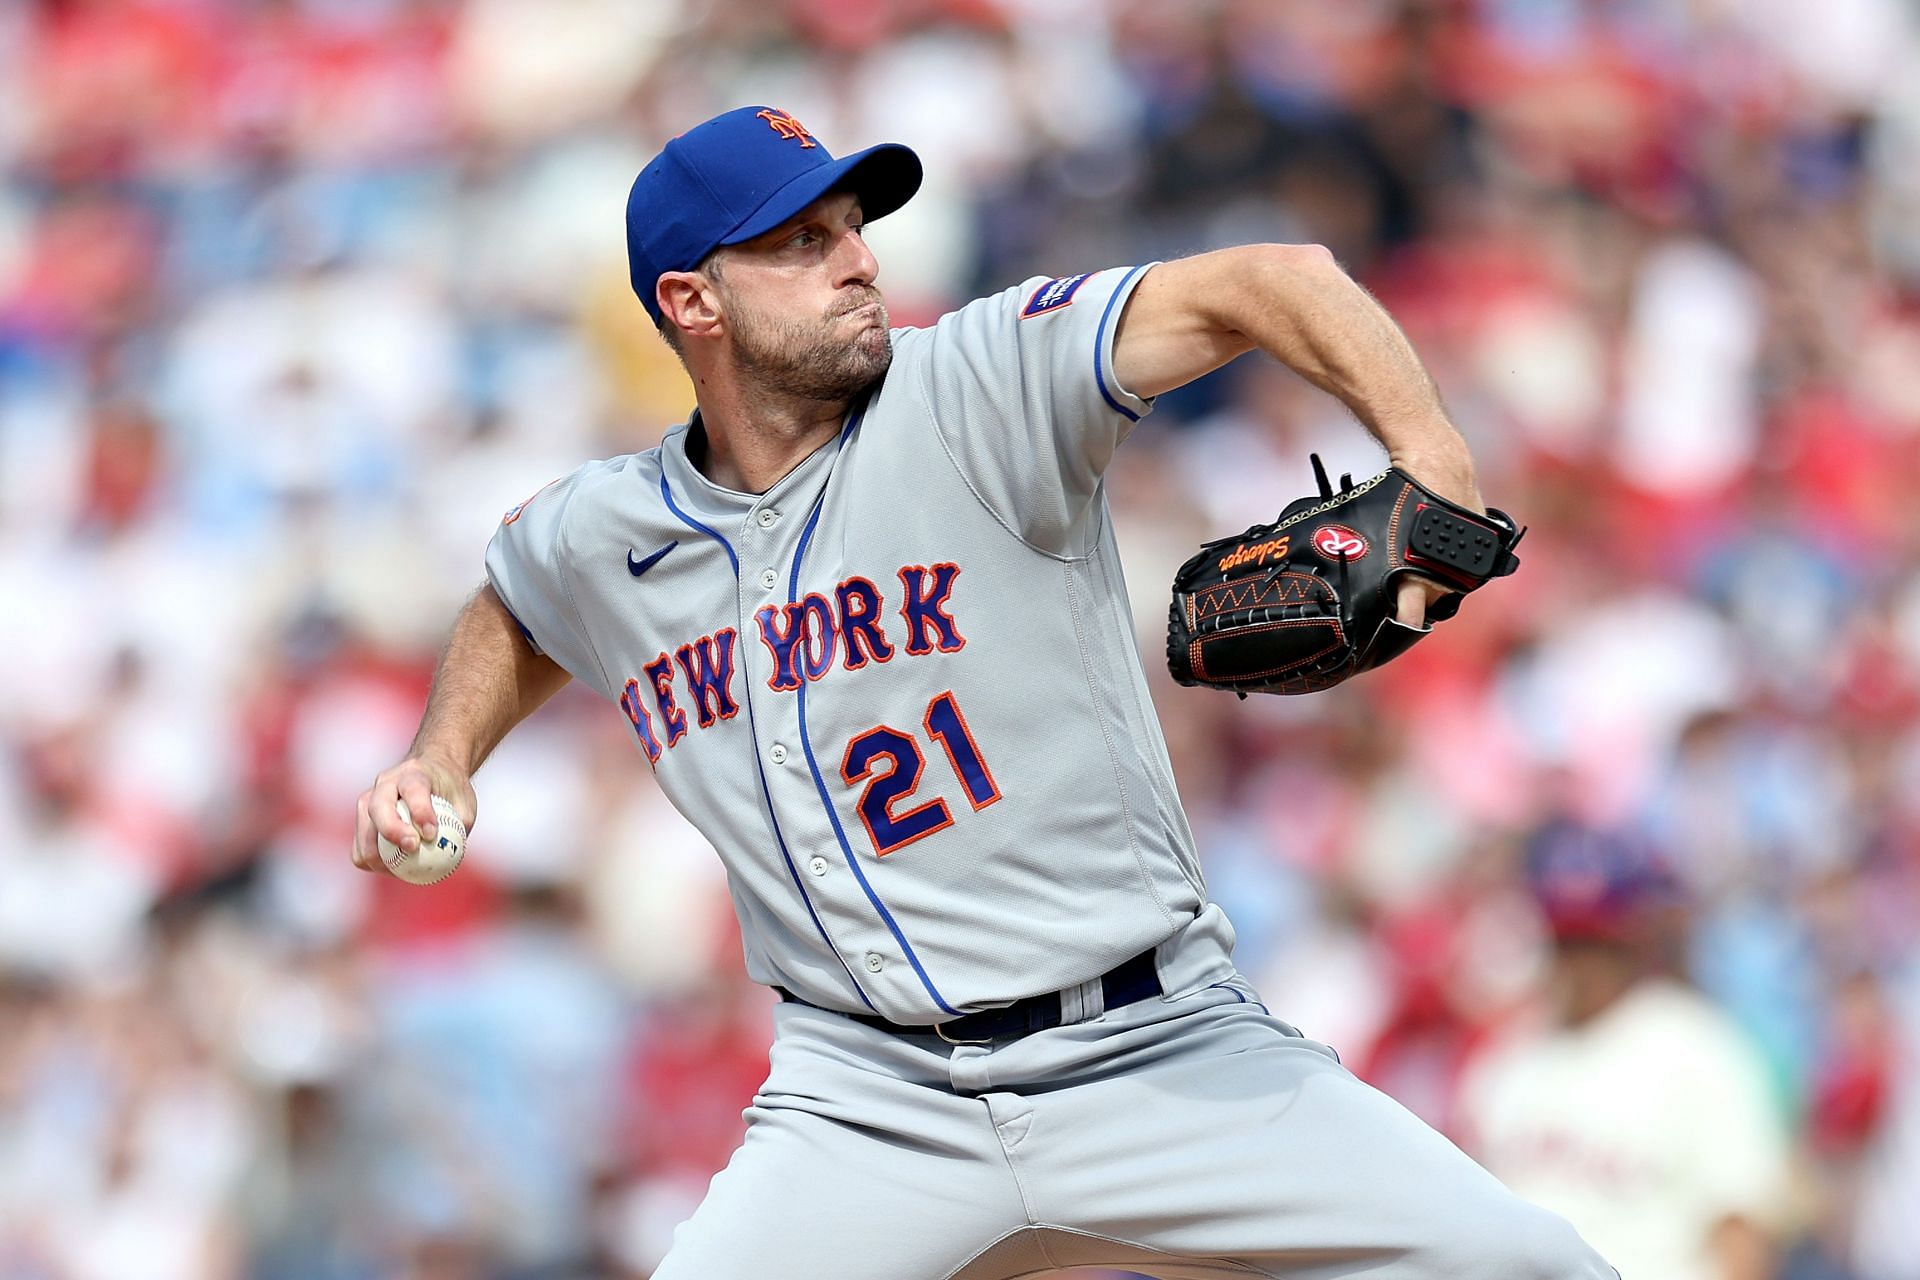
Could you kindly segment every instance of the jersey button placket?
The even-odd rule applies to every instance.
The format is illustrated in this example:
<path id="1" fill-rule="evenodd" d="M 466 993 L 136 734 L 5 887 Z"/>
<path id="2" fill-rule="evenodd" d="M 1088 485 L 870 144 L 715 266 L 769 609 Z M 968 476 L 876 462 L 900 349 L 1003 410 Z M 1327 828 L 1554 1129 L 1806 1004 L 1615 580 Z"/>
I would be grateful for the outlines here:
<path id="1" fill-rule="evenodd" d="M 870 951 L 865 957 L 864 966 L 867 972 L 877 974 L 881 972 L 885 964 L 884 958 L 880 954 Z"/>
<path id="2" fill-rule="evenodd" d="M 803 767 L 799 776 L 787 773 L 783 767 L 798 760 L 795 750 L 784 741 L 763 740 L 759 746 L 766 769 L 764 776 L 774 802 L 780 805 L 790 844 L 804 845 L 833 840 L 831 829 L 808 833 L 808 818 L 823 817 L 813 801 L 811 783 Z M 776 530 L 783 517 L 777 509 L 766 507 L 750 512 L 739 534 L 742 555 L 776 561 L 759 571 L 741 574 L 741 625 L 752 625 L 757 606 L 747 600 L 756 582 L 763 592 L 777 592 L 785 580 L 776 565 L 792 555 L 791 548 L 781 548 Z M 832 937 L 844 931 L 864 928 L 865 922 L 849 915 L 847 904 L 838 901 L 829 857 L 816 853 L 803 859 L 795 848 L 794 863 L 814 885 L 807 895 L 819 912 Z M 768 699 L 761 697 L 773 673 L 769 664 L 755 676 L 749 694 L 760 710 L 755 722 L 757 731 L 765 736 L 797 734 L 797 700 L 789 693 Z M 841 953 L 856 972 L 878 975 L 885 961 L 878 953 L 861 950 L 854 940 L 841 938 Z M 755 662 L 772 662 L 763 645 L 754 648 Z M 804 799 L 798 799 L 790 787 L 805 784 Z"/>

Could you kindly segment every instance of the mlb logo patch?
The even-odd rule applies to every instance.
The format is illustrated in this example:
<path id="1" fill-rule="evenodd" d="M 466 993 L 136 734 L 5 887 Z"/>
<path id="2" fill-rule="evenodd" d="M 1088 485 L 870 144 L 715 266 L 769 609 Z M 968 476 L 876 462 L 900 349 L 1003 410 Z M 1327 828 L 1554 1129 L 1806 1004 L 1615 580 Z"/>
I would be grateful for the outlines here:
<path id="1" fill-rule="evenodd" d="M 557 483 L 562 477 L 556 477 L 520 503 L 516 504 L 505 512 L 502 518 L 502 525 L 510 525 L 518 519 L 526 507 L 530 503 L 548 488 Z"/>
<path id="2" fill-rule="evenodd" d="M 1021 312 L 1021 319 L 1029 318 L 1069 305 L 1078 289 L 1090 277 L 1090 273 L 1051 280 L 1043 284 L 1033 294 Z"/>

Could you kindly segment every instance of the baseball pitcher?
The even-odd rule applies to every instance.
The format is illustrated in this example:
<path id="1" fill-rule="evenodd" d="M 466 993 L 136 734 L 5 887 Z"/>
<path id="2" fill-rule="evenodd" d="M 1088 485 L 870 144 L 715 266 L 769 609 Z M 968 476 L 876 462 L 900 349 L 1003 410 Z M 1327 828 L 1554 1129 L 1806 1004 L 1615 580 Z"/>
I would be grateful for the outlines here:
<path id="1" fill-rule="evenodd" d="M 899 208 L 920 185 L 919 159 L 890 144 L 838 159 L 787 112 L 750 106 L 715 117 L 670 142 L 635 180 L 626 211 L 632 287 L 692 376 L 699 409 L 655 449 L 584 465 L 506 514 L 486 553 L 486 581 L 456 622 L 411 753 L 360 797 L 354 861 L 378 873 L 377 835 L 411 849 L 422 839 L 395 812 L 429 813 L 435 792 L 473 823 L 472 772 L 510 729 L 573 678 L 617 708 L 646 767 L 724 858 L 751 976 L 780 993 L 771 1063 L 743 1144 L 675 1240 L 658 1280 L 1005 1280 L 1078 1265 L 1124 1268 L 1170 1278 L 1245 1276 L 1574 1280 L 1615 1274 L 1563 1221 L 1518 1200 L 1445 1140 L 1275 1015 L 1233 967 L 1231 924 L 1208 897 L 1141 667 L 1101 479 L 1110 459 L 1157 396 L 1259 347 L 1344 402 L 1467 541 L 1482 534 L 1472 463 L 1415 355 L 1392 321 L 1316 246 L 1263 245 L 1019 284 L 917 329 L 891 329 L 864 223 Z M 1408 554 L 1392 579 L 1394 624 L 1421 633 L 1471 583 Z M 1342 574 L 1365 566 L 1352 531 L 1330 536 Z"/>

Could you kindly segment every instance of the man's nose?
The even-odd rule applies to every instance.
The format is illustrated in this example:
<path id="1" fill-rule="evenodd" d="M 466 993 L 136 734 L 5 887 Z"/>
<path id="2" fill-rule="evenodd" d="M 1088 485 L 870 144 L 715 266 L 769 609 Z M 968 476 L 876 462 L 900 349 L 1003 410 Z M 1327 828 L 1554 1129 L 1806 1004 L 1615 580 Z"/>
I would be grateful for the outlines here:
<path id="1" fill-rule="evenodd" d="M 877 260 L 861 234 L 849 229 L 842 234 L 836 249 L 836 288 L 851 284 L 871 285 L 877 277 L 879 269 Z"/>

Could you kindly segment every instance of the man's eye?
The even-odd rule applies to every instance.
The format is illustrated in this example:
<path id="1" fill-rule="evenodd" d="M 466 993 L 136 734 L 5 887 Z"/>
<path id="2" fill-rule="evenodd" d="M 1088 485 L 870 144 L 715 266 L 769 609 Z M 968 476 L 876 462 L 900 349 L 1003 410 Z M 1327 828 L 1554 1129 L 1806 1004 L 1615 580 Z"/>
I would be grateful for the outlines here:
<path id="1" fill-rule="evenodd" d="M 805 247 L 814 243 L 816 238 L 813 232 L 809 230 L 797 232 L 789 241 L 789 244 L 798 247 Z"/>
<path id="2" fill-rule="evenodd" d="M 849 230 L 855 235 L 864 238 L 865 222 L 858 222 L 849 225 Z"/>

